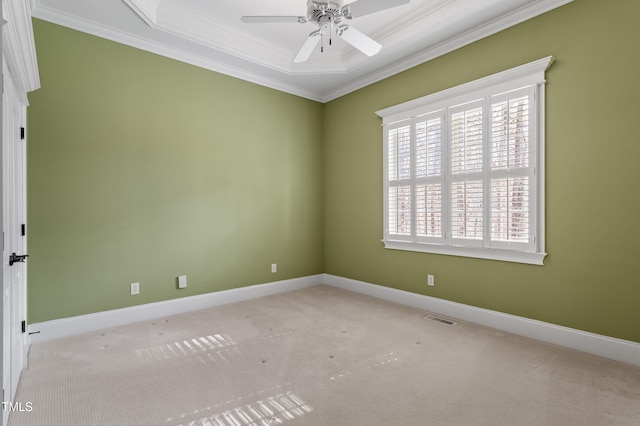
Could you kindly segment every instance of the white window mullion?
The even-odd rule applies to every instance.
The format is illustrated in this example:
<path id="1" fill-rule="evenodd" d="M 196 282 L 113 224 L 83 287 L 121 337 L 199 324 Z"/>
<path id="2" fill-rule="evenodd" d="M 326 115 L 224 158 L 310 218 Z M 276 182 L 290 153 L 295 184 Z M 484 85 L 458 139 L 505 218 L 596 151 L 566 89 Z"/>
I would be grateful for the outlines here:
<path id="1" fill-rule="evenodd" d="M 491 122 L 492 118 L 491 103 L 491 98 L 485 98 L 483 104 L 483 161 L 483 206 L 484 210 L 483 214 L 484 218 L 483 241 L 483 247 L 487 248 L 491 246 Z"/>
<path id="2" fill-rule="evenodd" d="M 416 121 L 414 117 L 411 122 L 410 130 L 411 170 L 410 182 L 411 190 L 411 240 L 415 242 L 416 238 L 417 217 L 416 210 L 417 209 L 416 202 L 416 166 L 417 162 L 416 155 Z"/>
<path id="3" fill-rule="evenodd" d="M 451 189 L 450 166 L 449 168 L 450 160 L 449 150 L 450 142 L 450 124 L 449 113 L 448 110 L 443 114 L 443 135 L 442 137 L 443 141 L 441 150 L 443 182 L 442 199 L 443 207 L 442 205 L 444 237 L 444 242 L 447 246 L 451 244 L 451 206 L 451 197 L 450 195 Z"/>

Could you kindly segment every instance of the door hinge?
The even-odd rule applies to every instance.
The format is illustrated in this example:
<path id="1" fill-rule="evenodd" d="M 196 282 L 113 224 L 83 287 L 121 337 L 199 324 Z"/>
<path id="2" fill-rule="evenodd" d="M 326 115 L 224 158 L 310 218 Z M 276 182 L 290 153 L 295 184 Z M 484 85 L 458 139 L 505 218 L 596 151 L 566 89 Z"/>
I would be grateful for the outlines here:
<path id="1" fill-rule="evenodd" d="M 21 234 L 22 236 L 26 236 L 26 224 L 21 224 Z"/>
<path id="2" fill-rule="evenodd" d="M 26 322 L 24 319 L 21 323 L 22 334 L 23 333 L 27 332 L 26 331 Z"/>
<path id="3" fill-rule="evenodd" d="M 20 139 L 23 140 L 25 139 L 25 129 L 24 127 L 20 127 Z"/>

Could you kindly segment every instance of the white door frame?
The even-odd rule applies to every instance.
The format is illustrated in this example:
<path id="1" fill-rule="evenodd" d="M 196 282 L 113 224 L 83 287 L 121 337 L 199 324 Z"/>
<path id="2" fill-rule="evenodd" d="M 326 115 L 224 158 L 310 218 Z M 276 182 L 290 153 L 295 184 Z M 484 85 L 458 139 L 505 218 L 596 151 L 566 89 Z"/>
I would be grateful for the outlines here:
<path id="1" fill-rule="evenodd" d="M 27 94 L 40 88 L 40 83 L 31 16 L 33 2 L 22 0 L 1 0 L 0 12 L 1 34 L 0 43 L 2 63 L 0 76 L 2 80 L 1 87 L 12 87 L 11 101 L 5 102 L 6 93 L 3 93 L 0 105 L 0 121 L 5 119 L 4 105 L 11 105 L 10 123 L 0 122 L 0 134 L 2 138 L 2 146 L 0 162 L 0 204 L 3 252 L 2 257 L 4 271 L 0 275 L 0 283 L 3 290 L 2 312 L 0 312 L 0 343 L 2 347 L 2 377 L 4 401 L 10 401 L 17 385 L 22 367 L 26 364 L 29 340 L 27 333 L 22 333 L 21 321 L 26 319 L 26 267 L 22 265 L 12 266 L 5 272 L 5 264 L 8 269 L 9 256 L 13 251 L 9 244 L 11 230 L 16 233 L 11 242 L 15 247 L 17 254 L 25 254 L 26 240 L 10 222 L 21 224 L 26 222 L 26 143 L 15 145 L 16 134 L 20 143 L 20 127 L 25 127 L 26 111 L 28 104 Z M 18 165 L 18 176 L 12 175 L 12 196 L 8 183 L 4 181 L 10 172 L 4 168 L 7 164 Z M 2 426 L 7 424 L 9 411 L 2 409 Z M 4 216 L 13 209 L 11 221 Z M 11 199 L 20 200 L 16 209 L 16 203 L 7 203 Z M 14 139 L 14 150 L 9 149 L 11 143 L 10 139 Z M 11 159 L 4 157 L 4 153 L 10 153 Z M 4 369 L 7 364 L 10 370 Z M 8 358 L 14 358 L 15 362 Z M 8 288 L 9 294 L 5 293 Z"/>
<path id="2" fill-rule="evenodd" d="M 22 224 L 26 224 L 26 135 L 25 126 L 26 106 L 19 100 L 10 74 L 3 59 L 2 130 L 2 169 L 3 251 L 2 291 L 3 298 L 2 311 L 3 397 L 3 401 L 13 402 L 21 373 L 24 366 L 28 347 L 28 338 L 22 325 L 26 318 L 26 265 L 21 262 L 10 262 L 10 256 L 14 254 L 23 255 L 26 249 L 26 238 L 22 233 Z M 3 404 L 3 425 L 7 420 L 10 413 Z"/>

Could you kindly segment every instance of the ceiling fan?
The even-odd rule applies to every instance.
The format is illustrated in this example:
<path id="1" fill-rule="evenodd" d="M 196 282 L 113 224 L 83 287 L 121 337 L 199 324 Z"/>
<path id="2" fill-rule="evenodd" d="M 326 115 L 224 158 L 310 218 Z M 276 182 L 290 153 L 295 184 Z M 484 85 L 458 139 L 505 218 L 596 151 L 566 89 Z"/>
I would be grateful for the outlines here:
<path id="1" fill-rule="evenodd" d="M 331 36 L 334 29 L 337 36 L 367 55 L 372 56 L 379 52 L 382 45 L 356 29 L 342 23 L 343 19 L 349 20 L 409 3 L 411 0 L 357 0 L 345 5 L 331 1 L 321 1 L 307 0 L 307 16 L 242 16 L 241 21 L 245 23 L 303 23 L 312 22 L 319 26 L 319 30 L 311 32 L 294 59 L 295 63 L 305 62 L 322 39 L 327 35 L 331 45 Z M 323 45 L 321 51 L 325 50 Z"/>

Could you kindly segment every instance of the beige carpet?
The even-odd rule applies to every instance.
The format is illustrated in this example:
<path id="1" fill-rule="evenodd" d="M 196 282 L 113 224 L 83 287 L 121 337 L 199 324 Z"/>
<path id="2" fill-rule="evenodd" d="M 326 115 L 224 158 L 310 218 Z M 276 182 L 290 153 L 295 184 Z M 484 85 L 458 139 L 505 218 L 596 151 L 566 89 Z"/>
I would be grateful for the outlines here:
<path id="1" fill-rule="evenodd" d="M 164 425 L 169 426 L 326 425 L 640 425 L 640 368 L 541 343 L 465 322 L 450 326 L 424 318 L 425 312 L 327 286 L 318 286 L 293 292 L 33 345 L 29 357 L 29 367 L 22 376 L 16 401 L 31 402 L 32 412 L 12 413 L 9 425 Z"/>

